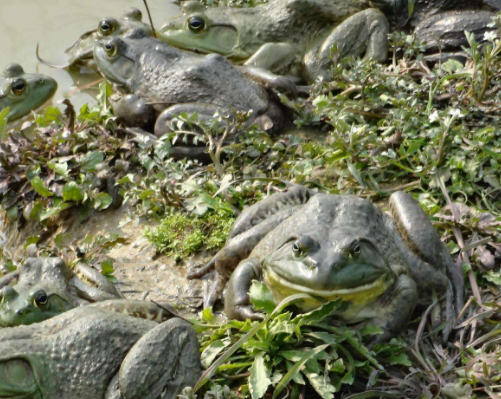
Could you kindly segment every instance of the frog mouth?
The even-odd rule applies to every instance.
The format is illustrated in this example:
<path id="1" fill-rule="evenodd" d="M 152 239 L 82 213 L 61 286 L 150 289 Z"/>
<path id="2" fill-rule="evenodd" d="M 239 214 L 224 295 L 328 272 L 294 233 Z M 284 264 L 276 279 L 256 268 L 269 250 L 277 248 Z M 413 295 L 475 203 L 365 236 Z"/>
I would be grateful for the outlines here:
<path id="1" fill-rule="evenodd" d="M 372 281 L 353 288 L 326 290 L 320 290 L 311 288 L 292 282 L 269 267 L 264 267 L 264 279 L 267 284 L 272 287 L 279 287 L 282 294 L 287 293 L 290 295 L 297 293 L 305 293 L 315 297 L 323 298 L 327 300 L 341 299 L 359 302 L 358 299 L 368 300 L 379 296 L 389 288 L 394 281 L 390 274 L 384 273 Z"/>

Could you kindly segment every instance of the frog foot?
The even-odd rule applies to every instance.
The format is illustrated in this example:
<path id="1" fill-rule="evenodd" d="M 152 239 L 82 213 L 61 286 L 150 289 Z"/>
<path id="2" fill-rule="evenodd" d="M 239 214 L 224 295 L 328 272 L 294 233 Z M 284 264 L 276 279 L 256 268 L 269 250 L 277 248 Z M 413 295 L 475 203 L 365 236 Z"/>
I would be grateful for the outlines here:
<path id="1" fill-rule="evenodd" d="M 195 332 L 189 324 L 178 318 L 173 318 L 161 324 L 150 331 L 138 340 L 129 352 L 123 362 L 118 373 L 111 382 L 106 394 L 106 399 L 116 398 L 127 399 L 155 399 L 161 397 L 167 399 L 175 399 L 180 392 L 186 387 L 195 385 L 201 374 L 201 368 L 199 346 Z"/>

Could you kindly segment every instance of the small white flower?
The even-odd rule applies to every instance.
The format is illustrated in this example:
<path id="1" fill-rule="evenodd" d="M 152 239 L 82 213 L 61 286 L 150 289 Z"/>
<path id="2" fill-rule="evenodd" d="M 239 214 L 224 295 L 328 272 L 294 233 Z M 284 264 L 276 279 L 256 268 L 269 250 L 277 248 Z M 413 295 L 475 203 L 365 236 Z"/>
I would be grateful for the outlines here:
<path id="1" fill-rule="evenodd" d="M 488 31 L 484 33 L 484 40 L 492 42 L 497 38 L 497 34 L 493 29 L 492 31 Z"/>
<path id="2" fill-rule="evenodd" d="M 461 111 L 460 109 L 454 108 L 449 110 L 449 114 L 454 117 L 461 118 L 465 116 Z"/>
<path id="3" fill-rule="evenodd" d="M 429 115 L 429 119 L 431 123 L 433 123 L 440 120 L 440 118 L 437 110 L 435 110 Z"/>

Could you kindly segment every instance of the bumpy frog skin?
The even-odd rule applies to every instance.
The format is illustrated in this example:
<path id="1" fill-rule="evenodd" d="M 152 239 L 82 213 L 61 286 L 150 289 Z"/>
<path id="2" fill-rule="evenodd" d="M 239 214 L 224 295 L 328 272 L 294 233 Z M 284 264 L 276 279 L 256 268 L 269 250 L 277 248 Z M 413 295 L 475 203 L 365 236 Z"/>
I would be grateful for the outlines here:
<path id="1" fill-rule="evenodd" d="M 68 268 L 60 258 L 45 258 L 29 258 L 21 269 L 11 273 L 0 279 L 0 327 L 10 327 L 41 322 L 75 307 L 93 302 L 118 298 L 122 296 L 107 278 L 97 271 L 83 264 L 78 264 L 73 270 Z"/>
<path id="2" fill-rule="evenodd" d="M 259 67 L 280 74 L 295 72 L 308 84 L 320 77 L 328 78 L 329 74 L 331 50 L 333 44 L 337 44 L 341 56 L 359 56 L 363 54 L 376 60 L 383 61 L 387 58 L 387 36 L 389 28 L 387 20 L 379 10 L 370 8 L 367 2 L 354 0 L 277 0 L 253 8 L 239 9 L 224 7 L 205 9 L 199 2 L 189 1 L 183 7 L 183 16 L 160 28 L 156 34 L 159 38 L 176 47 L 204 53 L 219 53 L 236 63 Z"/>
<path id="3" fill-rule="evenodd" d="M 102 74 L 121 92 L 131 94 L 123 98 L 114 108 L 115 114 L 129 126 L 137 126 L 147 129 L 155 122 L 154 131 L 158 137 L 170 132 L 169 126 L 175 116 L 183 112 L 199 114 L 199 120 L 211 119 L 217 111 L 222 115 L 231 115 L 236 111 L 253 111 L 249 123 L 254 122 L 264 127 L 271 124 L 278 129 L 282 122 L 282 111 L 263 88 L 247 78 L 251 76 L 267 87 L 292 91 L 296 89 L 288 79 L 275 76 L 268 72 L 249 68 L 240 71 L 223 57 L 215 54 L 204 56 L 176 49 L 160 41 L 146 36 L 141 31 L 137 30 L 125 36 L 102 40 L 94 49 L 94 57 Z"/>
<path id="4" fill-rule="evenodd" d="M 25 73 L 22 67 L 18 64 L 8 64 L 5 70 L 0 76 L 0 112 L 7 108 L 11 108 L 7 116 L 9 123 L 18 119 L 40 108 L 52 98 L 57 89 L 57 82 L 46 75 Z"/>
<path id="5" fill-rule="evenodd" d="M 65 52 L 69 57 L 65 64 L 56 64 L 45 61 L 39 55 L 37 46 L 37 56 L 38 60 L 46 65 L 56 68 L 66 68 L 75 65 L 84 66 L 88 68 L 95 68 L 93 57 L 93 50 L 94 46 L 98 41 L 107 37 L 124 35 L 129 30 L 137 28 L 143 30 L 148 36 L 153 36 L 153 31 L 149 25 L 142 22 L 142 12 L 136 8 L 132 8 L 125 12 L 123 17 L 119 19 L 111 18 L 105 18 L 99 22 L 97 29 L 85 33 L 69 48 Z"/>
<path id="6" fill-rule="evenodd" d="M 381 8 L 393 26 L 397 28 L 407 28 L 414 29 L 417 40 L 427 41 L 427 47 L 430 52 L 456 51 L 461 50 L 461 46 L 467 45 L 465 31 L 472 32 L 478 42 L 483 42 L 485 31 L 498 29 L 488 26 L 497 11 L 501 10 L 501 3 L 497 0 L 490 1 L 480 0 L 415 0 L 412 14 L 409 18 L 408 0 L 373 0 L 374 4 Z"/>
<path id="7" fill-rule="evenodd" d="M 390 198 L 391 216 L 384 215 L 373 203 L 353 196 L 318 194 L 297 186 L 285 193 L 274 195 L 244 211 L 237 220 L 225 246 L 206 267 L 189 276 L 199 277 L 216 267 L 218 277 L 206 305 L 212 305 L 231 274 L 225 299 L 225 310 L 229 318 L 244 319 L 261 319 L 262 315 L 252 310 L 248 293 L 252 279 L 262 279 L 271 290 L 277 303 L 287 296 L 297 293 L 310 293 L 315 299 L 297 304 L 301 310 L 308 311 L 328 300 L 340 298 L 349 302 L 349 307 L 339 315 L 349 323 L 378 325 L 385 332 L 376 339 L 384 340 L 394 336 L 409 320 L 416 306 L 430 304 L 434 295 L 441 297 L 446 293 L 445 306 L 433 322 L 446 321 L 445 336 L 449 333 L 463 302 L 462 280 L 427 216 L 413 199 L 403 192 L 394 193 Z"/>
<path id="8" fill-rule="evenodd" d="M 155 319 L 166 322 L 160 323 L 123 314 L 130 306 L 124 301 L 122 310 L 117 304 L 113 312 L 96 304 L 73 309 L 65 313 L 36 325 L 0 329 L 0 399 L 25 399 L 174 399 L 184 387 L 194 385 L 200 376 L 201 370 L 199 347 L 195 333 L 188 323 L 157 307 Z M 151 309 L 149 304 L 134 300 L 137 309 L 144 305 Z"/>

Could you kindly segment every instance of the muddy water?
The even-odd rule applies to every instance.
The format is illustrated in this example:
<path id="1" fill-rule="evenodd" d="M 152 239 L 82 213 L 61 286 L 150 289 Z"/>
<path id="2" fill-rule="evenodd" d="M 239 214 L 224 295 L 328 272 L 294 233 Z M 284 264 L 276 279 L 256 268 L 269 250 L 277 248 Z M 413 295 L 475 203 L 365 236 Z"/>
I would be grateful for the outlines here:
<path id="1" fill-rule="evenodd" d="M 0 0 L 0 71 L 9 63 L 14 62 L 20 63 L 27 72 L 34 71 L 52 76 L 58 81 L 59 88 L 54 99 L 55 102 L 64 98 L 70 97 L 75 106 L 80 107 L 86 103 L 95 103 L 93 96 L 97 93 L 97 87 L 83 91 L 76 91 L 75 88 L 90 84 L 101 77 L 94 73 L 81 74 L 76 72 L 71 74 L 64 70 L 54 69 L 38 63 L 35 55 L 36 43 L 40 43 L 40 52 L 43 58 L 52 62 L 61 61 L 64 50 L 73 44 L 82 33 L 94 29 L 103 17 L 121 17 L 124 11 L 131 7 L 139 8 L 143 13 L 143 20 L 147 20 L 147 15 L 142 0 L 4 0 Z M 179 13 L 179 8 L 172 1 L 162 0 L 148 0 L 155 27 L 158 27 Z"/>

